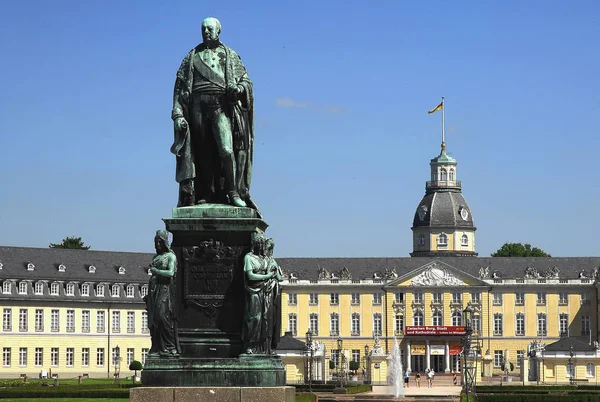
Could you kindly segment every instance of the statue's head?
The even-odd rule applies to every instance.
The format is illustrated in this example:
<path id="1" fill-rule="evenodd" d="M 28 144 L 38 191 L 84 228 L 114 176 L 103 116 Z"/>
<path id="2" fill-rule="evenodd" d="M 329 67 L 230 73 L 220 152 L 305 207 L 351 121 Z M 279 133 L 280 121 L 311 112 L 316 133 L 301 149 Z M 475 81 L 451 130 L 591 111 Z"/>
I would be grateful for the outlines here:
<path id="1" fill-rule="evenodd" d="M 267 256 L 272 256 L 274 251 L 274 242 L 273 238 L 267 238 L 265 242 L 266 252 Z"/>
<path id="2" fill-rule="evenodd" d="M 203 42 L 208 44 L 218 42 L 221 31 L 221 24 L 217 18 L 210 17 L 205 19 L 202 23 L 202 32 Z"/>
<path id="3" fill-rule="evenodd" d="M 252 249 L 253 253 L 259 255 L 263 255 L 265 251 L 265 239 L 263 234 L 258 232 L 255 232 L 251 234 L 251 239 Z"/>
<path id="4" fill-rule="evenodd" d="M 162 250 L 167 250 L 169 249 L 168 236 L 168 232 L 165 230 L 157 230 L 156 233 L 154 240 L 155 244 L 155 247 L 157 251 Z"/>

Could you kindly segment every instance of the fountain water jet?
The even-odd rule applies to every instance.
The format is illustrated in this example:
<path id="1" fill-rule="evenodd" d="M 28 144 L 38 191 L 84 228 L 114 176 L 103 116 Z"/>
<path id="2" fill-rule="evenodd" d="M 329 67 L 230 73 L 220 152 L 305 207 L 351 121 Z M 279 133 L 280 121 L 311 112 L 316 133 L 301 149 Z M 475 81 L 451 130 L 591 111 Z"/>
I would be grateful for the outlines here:
<path id="1" fill-rule="evenodd" d="M 392 352 L 390 358 L 390 364 L 389 369 L 390 375 L 390 379 L 394 387 L 394 395 L 396 398 L 404 396 L 403 379 L 403 374 L 404 374 L 400 351 L 397 339 L 394 339 L 394 343 L 392 348 Z"/>

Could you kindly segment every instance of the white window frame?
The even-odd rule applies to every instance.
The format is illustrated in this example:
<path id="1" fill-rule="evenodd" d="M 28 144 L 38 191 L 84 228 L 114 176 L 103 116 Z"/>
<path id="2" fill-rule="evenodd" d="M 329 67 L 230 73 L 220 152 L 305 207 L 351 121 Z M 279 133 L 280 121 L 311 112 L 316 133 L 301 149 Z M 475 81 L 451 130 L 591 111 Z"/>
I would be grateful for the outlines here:
<path id="1" fill-rule="evenodd" d="M 135 286 L 133 285 L 128 285 L 126 289 L 126 297 L 131 298 L 133 298 L 135 295 Z"/>
<path id="2" fill-rule="evenodd" d="M 127 333 L 135 333 L 135 311 L 127 311 Z"/>
<path id="3" fill-rule="evenodd" d="M 99 297 L 104 297 L 105 295 L 105 285 L 103 284 L 98 284 L 96 287 L 96 296 Z"/>
<path id="4" fill-rule="evenodd" d="M 12 309 L 10 308 L 3 308 L 3 329 L 2 327 L 3 332 L 11 332 L 12 330 Z"/>
<path id="5" fill-rule="evenodd" d="M 12 292 L 12 284 L 9 280 L 5 280 L 3 283 L 3 294 L 11 294 Z"/>
<path id="6" fill-rule="evenodd" d="M 373 316 L 373 335 L 376 336 L 381 336 L 382 334 L 382 314 L 380 313 L 374 313 Z"/>
<path id="7" fill-rule="evenodd" d="M 36 347 L 34 353 L 34 365 L 37 367 L 42 367 L 43 365 L 43 348 Z"/>
<path id="8" fill-rule="evenodd" d="M 113 284 L 111 287 L 111 297 L 120 297 L 120 285 L 117 284 Z"/>
<path id="9" fill-rule="evenodd" d="M 292 334 L 294 336 L 298 335 L 297 334 L 297 314 L 295 313 L 291 313 L 289 314 L 288 315 L 288 329 Z"/>
<path id="10" fill-rule="evenodd" d="M 339 314 L 335 312 L 330 314 L 330 336 L 338 336 L 339 334 Z"/>
<path id="11" fill-rule="evenodd" d="M 51 332 L 59 332 L 60 330 L 60 311 L 57 309 L 52 309 L 51 312 Z"/>
<path id="12" fill-rule="evenodd" d="M 88 297 L 89 295 L 90 285 L 88 284 L 82 284 L 81 289 L 81 296 Z"/>
<path id="13" fill-rule="evenodd" d="M 68 283 L 66 287 L 65 295 L 68 296 L 74 296 L 75 292 L 75 285 L 72 283 Z"/>
<path id="14" fill-rule="evenodd" d="M 594 378 L 595 376 L 595 365 L 592 363 L 588 363 L 586 366 L 586 377 L 589 378 Z"/>
<path id="15" fill-rule="evenodd" d="M 59 296 L 60 294 L 60 287 L 59 283 L 55 282 L 52 282 L 50 288 L 50 295 L 55 296 Z"/>
<path id="16" fill-rule="evenodd" d="M 82 357 L 81 359 L 82 363 L 82 367 L 87 367 L 89 366 L 90 348 L 82 348 Z"/>
<path id="17" fill-rule="evenodd" d="M 351 320 L 351 335 L 358 336 L 360 335 L 361 324 L 360 319 L 360 313 L 352 313 Z"/>
<path id="18" fill-rule="evenodd" d="M 34 318 L 35 322 L 34 323 L 36 332 L 43 332 L 44 330 L 44 310 L 42 309 L 36 309 Z"/>
<path id="19" fill-rule="evenodd" d="M 19 289 L 18 293 L 21 295 L 26 295 L 27 293 L 27 282 L 23 281 L 22 280 L 19 284 Z"/>
<path id="20" fill-rule="evenodd" d="M 26 308 L 23 308 L 19 309 L 19 331 L 22 332 L 27 332 L 28 330 L 28 309 Z"/>
<path id="21" fill-rule="evenodd" d="M 518 312 L 515 316 L 515 335 L 518 336 L 524 336 L 525 334 L 525 322 L 526 324 L 525 318 L 525 314 L 521 312 Z"/>
<path id="22" fill-rule="evenodd" d="M 424 323 L 424 315 L 422 311 L 415 311 L 413 314 L 413 325 L 416 326 L 422 326 Z"/>
<path id="23" fill-rule="evenodd" d="M 313 335 L 318 336 L 319 323 L 318 314 L 316 313 L 311 313 L 309 317 L 309 328 Z"/>
<path id="24" fill-rule="evenodd" d="M 71 309 L 70 309 L 66 311 L 66 331 L 69 332 L 75 332 L 75 310 Z"/>
<path id="25" fill-rule="evenodd" d="M 19 350 L 19 366 L 22 367 L 27 367 L 27 349 L 29 348 L 24 347 L 20 347 Z"/>
<path id="26" fill-rule="evenodd" d="M 65 361 L 65 365 L 68 367 L 72 367 L 74 364 L 74 348 L 66 348 Z"/>
<path id="27" fill-rule="evenodd" d="M 96 313 L 96 332 L 100 333 L 104 333 L 106 330 L 106 311 L 102 310 L 98 310 Z"/>
<path id="28" fill-rule="evenodd" d="M 42 282 L 36 282 L 35 285 L 34 293 L 37 295 L 43 295 L 44 293 L 44 283 Z"/>
<path id="29" fill-rule="evenodd" d="M 524 305 L 525 303 L 525 294 L 522 292 L 516 292 L 515 295 L 515 305 Z"/>

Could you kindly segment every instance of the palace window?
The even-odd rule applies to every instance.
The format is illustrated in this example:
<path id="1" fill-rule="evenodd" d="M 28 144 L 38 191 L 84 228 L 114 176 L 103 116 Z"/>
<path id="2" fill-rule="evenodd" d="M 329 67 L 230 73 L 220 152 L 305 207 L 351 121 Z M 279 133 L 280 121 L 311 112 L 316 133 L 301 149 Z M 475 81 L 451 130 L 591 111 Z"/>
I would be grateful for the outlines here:
<path id="1" fill-rule="evenodd" d="M 404 303 L 404 293 L 402 292 L 396 292 L 394 296 L 394 303 Z"/>
<path id="2" fill-rule="evenodd" d="M 337 313 L 331 313 L 330 318 L 330 336 L 338 336 L 339 334 L 339 314 Z"/>
<path id="3" fill-rule="evenodd" d="M 452 295 L 452 303 L 455 304 L 462 304 L 462 293 L 460 292 L 453 292 Z"/>
<path id="4" fill-rule="evenodd" d="M 537 300 L 536 298 L 537 305 L 545 305 L 546 303 L 546 293 L 544 292 L 538 292 L 537 295 Z"/>
<path id="5" fill-rule="evenodd" d="M 449 246 L 448 245 L 448 238 L 447 234 L 446 234 L 442 232 L 442 233 L 439 234 L 437 238 L 437 242 L 438 246 L 443 247 Z"/>
<path id="6" fill-rule="evenodd" d="M 493 335 L 497 336 L 501 336 L 503 331 L 503 318 L 501 313 L 495 313 L 494 316 L 494 326 Z"/>
<path id="7" fill-rule="evenodd" d="M 44 282 L 36 282 L 35 284 L 35 288 L 34 290 L 36 295 L 43 295 Z"/>
<path id="8" fill-rule="evenodd" d="M 55 367 L 59 365 L 59 348 L 51 348 L 50 365 Z"/>
<path id="9" fill-rule="evenodd" d="M 297 315 L 293 313 L 289 314 L 288 315 L 288 329 L 292 334 L 294 336 L 298 335 L 297 334 Z"/>
<path id="10" fill-rule="evenodd" d="M 288 305 L 297 305 L 297 294 L 295 293 L 289 293 L 288 296 Z"/>
<path id="11" fill-rule="evenodd" d="M 97 324 L 97 332 L 100 333 L 104 333 L 106 324 L 105 323 L 105 311 L 97 311 L 97 316 L 96 320 Z"/>
<path id="12" fill-rule="evenodd" d="M 522 292 L 519 292 L 515 293 L 515 304 L 518 305 L 524 305 L 525 303 L 525 294 Z"/>
<path id="13" fill-rule="evenodd" d="M 10 308 L 4 308 L 3 311 L 3 331 L 8 332 L 12 331 L 12 309 Z"/>
<path id="14" fill-rule="evenodd" d="M 66 321 L 66 331 L 69 332 L 74 332 L 75 330 L 75 311 L 73 310 L 67 310 Z"/>
<path id="15" fill-rule="evenodd" d="M 89 284 L 83 284 L 81 287 L 81 296 L 89 296 L 89 288 L 90 290 Z"/>
<path id="16" fill-rule="evenodd" d="M 540 336 L 546 336 L 547 334 L 547 325 L 546 314 L 544 313 L 538 313 L 537 318 L 537 335 Z"/>
<path id="17" fill-rule="evenodd" d="M 400 314 L 397 314 L 395 317 L 395 334 L 398 335 L 402 334 L 404 330 L 404 316 Z"/>
<path id="18" fill-rule="evenodd" d="M 66 295 L 69 296 L 74 296 L 74 289 L 75 287 L 73 283 L 68 283 L 66 287 Z"/>
<path id="19" fill-rule="evenodd" d="M 423 303 L 423 292 L 419 291 L 415 291 L 413 295 L 414 295 L 414 303 L 421 304 Z"/>
<path id="20" fill-rule="evenodd" d="M 97 348 L 97 365 L 98 367 L 102 367 L 104 364 L 104 348 Z"/>
<path id="21" fill-rule="evenodd" d="M 36 346 L 35 351 L 34 358 L 34 362 L 35 366 L 43 366 L 43 348 L 37 348 Z"/>
<path id="22" fill-rule="evenodd" d="M 439 311 L 435 311 L 432 316 L 432 325 L 435 326 L 442 326 L 443 324 L 443 317 L 441 312 Z"/>
<path id="23" fill-rule="evenodd" d="M 318 314 L 314 313 L 312 313 L 310 314 L 309 323 L 309 328 L 313 335 L 318 335 Z"/>
<path id="24" fill-rule="evenodd" d="M 452 326 L 461 326 L 462 324 L 462 313 L 459 311 L 454 311 L 452 314 L 451 318 Z"/>
<path id="25" fill-rule="evenodd" d="M 351 304 L 354 305 L 359 305 L 360 303 L 360 293 L 352 293 L 351 296 Z"/>
<path id="26" fill-rule="evenodd" d="M 338 305 L 339 303 L 339 293 L 335 292 L 331 292 L 333 293 L 330 293 L 330 305 Z"/>
<path id="27" fill-rule="evenodd" d="M 66 366 L 73 366 L 74 358 L 74 348 L 67 348 L 66 351 Z"/>
<path id="28" fill-rule="evenodd" d="M 562 293 L 559 293 L 559 305 L 568 305 L 568 293 L 564 292 L 560 292 Z"/>
<path id="29" fill-rule="evenodd" d="M 55 309 L 54 309 L 52 310 L 51 311 L 51 331 L 54 332 L 58 332 L 60 328 L 60 321 L 59 310 Z"/>
<path id="30" fill-rule="evenodd" d="M 27 365 L 27 348 L 21 347 L 19 349 L 19 366 L 24 367 L 28 366 Z"/>
<path id="31" fill-rule="evenodd" d="M 520 367 L 525 354 L 524 355 L 524 350 L 517 350 L 516 353 L 516 367 Z"/>
<path id="32" fill-rule="evenodd" d="M 11 294 L 12 292 L 11 285 L 12 285 L 10 281 L 6 280 L 3 283 L 3 294 Z"/>
<path id="33" fill-rule="evenodd" d="M 502 366 L 503 362 L 503 351 L 501 350 L 494 350 L 494 367 L 498 368 Z"/>
<path id="34" fill-rule="evenodd" d="M 581 316 L 581 335 L 589 335 L 591 330 L 590 329 L 590 316 L 586 316 Z"/>
<path id="35" fill-rule="evenodd" d="M 82 329 L 81 329 L 83 333 L 89 333 L 90 331 L 90 319 L 91 313 L 90 315 L 90 310 L 82 310 L 82 317 L 81 321 Z"/>
<path id="36" fill-rule="evenodd" d="M 373 293 L 373 305 L 381 305 L 382 303 L 382 293 L 376 292 L 377 293 Z"/>
<path id="37" fill-rule="evenodd" d="M 334 363 L 335 367 L 339 367 L 340 359 L 340 350 L 334 349 L 332 350 L 331 351 L 331 359 Z"/>
<path id="38" fill-rule="evenodd" d="M 493 293 L 493 305 L 498 305 L 498 306 L 502 305 L 502 293 Z"/>
<path id="39" fill-rule="evenodd" d="M 134 296 L 135 290 L 135 286 L 133 285 L 128 285 L 126 289 L 126 297 L 131 298 L 135 297 Z"/>
<path id="40" fill-rule="evenodd" d="M 105 293 L 105 286 L 102 284 L 98 284 L 96 287 L 96 296 L 99 297 L 104 297 Z"/>
<path id="41" fill-rule="evenodd" d="M 351 323 L 351 335 L 356 336 L 360 335 L 360 314 L 358 313 L 354 313 L 352 314 Z"/>
<path id="42" fill-rule="evenodd" d="M 471 321 L 472 325 L 472 328 L 474 332 L 479 332 L 481 327 L 480 324 L 480 315 L 476 314 L 475 313 L 472 317 Z"/>
<path id="43" fill-rule="evenodd" d="M 19 283 L 19 294 L 27 294 L 27 282 L 23 281 Z"/>
<path id="44" fill-rule="evenodd" d="M 441 171 L 441 181 L 447 181 L 447 173 L 446 169 L 442 168 Z"/>
<path id="45" fill-rule="evenodd" d="M 559 335 L 560 337 L 564 337 L 568 336 L 568 330 L 569 318 L 568 314 L 562 312 L 559 316 Z"/>
<path id="46" fill-rule="evenodd" d="M 142 298 L 146 296 L 147 296 L 148 292 L 148 287 L 147 285 L 143 285 L 141 288 L 141 292 L 140 293 Z"/>
<path id="47" fill-rule="evenodd" d="M 591 303 L 590 302 L 590 294 L 588 293 L 581 293 L 581 297 L 580 304 L 582 305 Z"/>
<path id="48" fill-rule="evenodd" d="M 127 366 L 129 366 L 134 360 L 134 349 L 132 348 L 128 348 L 127 351 Z"/>
<path id="49" fill-rule="evenodd" d="M 142 311 L 141 328 L 141 332 L 144 333 L 149 333 L 148 322 L 148 315 L 147 311 Z"/>
<path id="50" fill-rule="evenodd" d="M 28 330 L 28 310 L 26 309 L 20 309 L 19 312 L 19 331 L 23 332 L 27 332 Z"/>
<path id="51" fill-rule="evenodd" d="M 464 233 L 461 237 L 461 245 L 464 246 L 468 246 L 469 242 L 468 236 L 465 234 Z"/>
<path id="52" fill-rule="evenodd" d="M 593 363 L 588 363 L 586 366 L 586 377 L 590 377 L 594 378 L 595 376 L 595 367 Z"/>
<path id="53" fill-rule="evenodd" d="M 120 311 L 113 311 L 112 314 L 112 329 L 113 333 L 120 333 L 120 320 L 121 314 L 120 316 Z"/>
<path id="54" fill-rule="evenodd" d="M 57 283 L 53 283 L 51 284 L 50 293 L 51 295 L 55 295 L 55 296 L 59 295 L 59 284 Z"/>
<path id="55" fill-rule="evenodd" d="M 352 357 L 351 361 L 360 362 L 360 349 L 352 349 Z"/>
<path id="56" fill-rule="evenodd" d="M 114 297 L 120 297 L 120 286 L 117 284 L 113 284 L 111 288 L 111 296 Z"/>
<path id="57" fill-rule="evenodd" d="M 442 293 L 438 292 L 434 292 L 433 294 L 432 292 L 432 302 L 435 304 L 442 304 L 443 302 L 443 300 Z"/>
<path id="58" fill-rule="evenodd" d="M 4 347 L 3 350 L 3 366 L 5 367 L 9 367 L 11 364 L 11 348 L 9 347 Z"/>
<path id="59" fill-rule="evenodd" d="M 127 314 L 127 333 L 135 333 L 135 311 L 128 311 Z"/>
<path id="60" fill-rule="evenodd" d="M 309 296 L 309 304 L 312 305 L 318 305 L 318 293 L 310 293 Z"/>
<path id="61" fill-rule="evenodd" d="M 413 325 L 416 326 L 422 326 L 424 321 L 423 312 L 419 311 L 415 311 L 413 315 Z"/>
<path id="62" fill-rule="evenodd" d="M 373 316 L 373 335 L 376 336 L 381 336 L 382 332 L 382 317 L 381 313 L 375 313 Z"/>
<path id="63" fill-rule="evenodd" d="M 479 292 L 471 292 L 470 295 L 471 303 L 476 304 L 480 304 L 481 302 L 481 293 Z"/>
<path id="64" fill-rule="evenodd" d="M 525 314 L 520 312 L 516 314 L 516 328 L 515 335 L 520 336 L 524 336 L 525 334 Z"/>
<path id="65" fill-rule="evenodd" d="M 82 366 L 85 367 L 89 366 L 89 361 L 90 349 L 88 348 L 82 348 Z"/>
<path id="66" fill-rule="evenodd" d="M 145 365 L 146 361 L 149 351 L 149 349 L 147 348 L 142 348 L 142 365 Z"/>
<path id="67" fill-rule="evenodd" d="M 36 332 L 40 332 L 44 331 L 44 310 L 42 309 L 36 309 L 35 312 L 35 330 Z"/>
<path id="68" fill-rule="evenodd" d="M 566 366 L 566 373 L 565 377 L 568 378 L 573 378 L 575 375 L 575 367 L 573 363 L 568 363 Z"/>

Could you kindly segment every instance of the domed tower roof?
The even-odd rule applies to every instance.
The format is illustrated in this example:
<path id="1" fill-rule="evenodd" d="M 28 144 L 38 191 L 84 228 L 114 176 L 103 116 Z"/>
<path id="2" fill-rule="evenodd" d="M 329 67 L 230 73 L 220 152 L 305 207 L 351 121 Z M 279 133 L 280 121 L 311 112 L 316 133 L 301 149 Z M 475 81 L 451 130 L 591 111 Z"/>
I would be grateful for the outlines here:
<path id="1" fill-rule="evenodd" d="M 462 193 L 462 183 L 456 179 L 457 161 L 446 153 L 446 144 L 442 142 L 440 155 L 430 160 L 431 174 L 431 180 L 426 182 L 426 193 L 419 203 L 415 212 L 412 226 L 413 236 L 413 251 L 410 256 L 476 256 L 474 245 L 474 236 L 476 229 L 470 207 Z"/>

